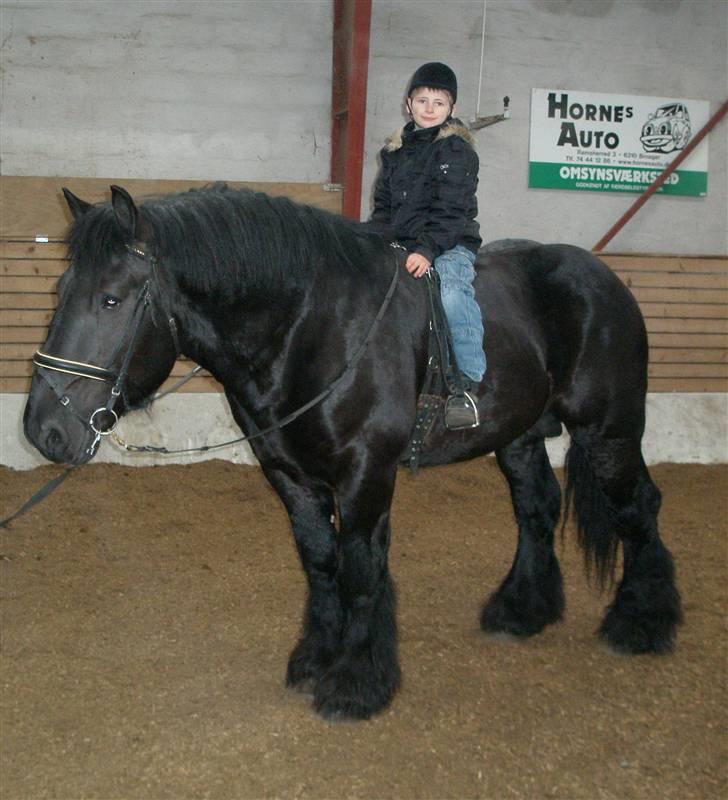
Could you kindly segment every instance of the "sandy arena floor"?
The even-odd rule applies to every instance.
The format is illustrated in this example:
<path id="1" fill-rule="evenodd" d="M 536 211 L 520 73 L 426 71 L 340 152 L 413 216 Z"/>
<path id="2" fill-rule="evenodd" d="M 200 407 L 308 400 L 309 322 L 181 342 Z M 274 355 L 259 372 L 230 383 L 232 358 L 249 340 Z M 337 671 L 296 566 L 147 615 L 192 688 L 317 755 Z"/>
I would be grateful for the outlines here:
<path id="1" fill-rule="evenodd" d="M 464 798 L 705 799 L 727 797 L 726 678 L 726 537 L 728 526 L 728 466 L 662 465 L 651 470 L 664 495 L 661 530 L 676 559 L 686 618 L 674 656 L 627 658 L 608 651 L 593 635 L 608 599 L 587 584 L 571 534 L 559 549 L 567 590 L 566 622 L 525 643 L 506 643 L 483 636 L 478 627 L 479 608 L 509 567 L 516 544 L 507 488 L 492 458 L 411 475 L 401 472 L 395 499 L 392 568 L 398 586 L 403 688 L 388 712 L 363 724 L 331 724 L 313 714 L 306 698 L 283 688 L 286 660 L 298 632 L 305 585 L 282 507 L 257 468 L 215 461 L 192 466 L 133 468 L 99 464 L 78 469 L 52 497 L 0 533 L 2 609 L 2 685 L 0 794 L 4 800 L 150 800 L 198 798 L 337 798 Z M 25 473 L 0 468 L 0 517 L 14 509 L 59 468 L 50 466 Z"/>

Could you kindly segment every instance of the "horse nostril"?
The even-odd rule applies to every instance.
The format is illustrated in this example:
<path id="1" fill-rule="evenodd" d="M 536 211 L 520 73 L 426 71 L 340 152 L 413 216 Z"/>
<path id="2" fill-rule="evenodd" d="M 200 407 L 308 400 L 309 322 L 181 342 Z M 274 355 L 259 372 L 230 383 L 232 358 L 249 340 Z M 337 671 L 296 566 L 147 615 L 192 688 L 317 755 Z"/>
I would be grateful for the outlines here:
<path id="1" fill-rule="evenodd" d="M 45 435 L 45 445 L 48 452 L 57 452 L 65 446 L 67 439 L 65 433 L 59 428 L 52 424 L 48 429 Z"/>

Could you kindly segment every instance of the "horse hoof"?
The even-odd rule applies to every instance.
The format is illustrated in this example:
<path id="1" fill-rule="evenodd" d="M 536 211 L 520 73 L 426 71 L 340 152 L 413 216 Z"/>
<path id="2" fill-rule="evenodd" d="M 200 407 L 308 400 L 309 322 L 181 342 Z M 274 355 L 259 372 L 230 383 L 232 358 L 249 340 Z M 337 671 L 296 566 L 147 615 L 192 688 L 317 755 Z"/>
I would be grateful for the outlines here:
<path id="1" fill-rule="evenodd" d="M 310 639 L 304 638 L 296 645 L 289 658 L 286 676 L 286 686 L 305 693 L 312 693 L 316 682 L 324 674 L 330 663 L 331 658 L 326 656 L 322 648 Z"/>
<path id="2" fill-rule="evenodd" d="M 549 611 L 541 608 L 538 612 L 533 609 L 527 609 L 525 613 L 518 613 L 500 598 L 496 597 L 486 604 L 481 615 L 480 622 L 482 630 L 505 640 L 524 639 L 540 633 L 548 625 L 560 621 L 562 617 L 561 606 L 557 606 Z"/>
<path id="3" fill-rule="evenodd" d="M 483 608 L 480 619 L 480 626 L 483 631 L 493 636 L 508 638 L 512 640 L 517 638 L 522 639 L 525 635 L 523 627 L 518 618 L 496 593 Z"/>
<path id="4" fill-rule="evenodd" d="M 666 654 L 673 650 L 677 627 L 682 621 L 682 614 L 680 596 L 673 580 L 673 567 L 670 555 L 659 542 L 654 542 L 649 548 L 645 547 L 632 568 L 633 578 L 618 587 L 613 603 L 609 607 L 599 630 L 599 634 L 613 650 L 625 654 Z"/>
<path id="5" fill-rule="evenodd" d="M 546 553 L 542 567 L 538 574 L 529 580 L 513 581 L 509 576 L 491 596 L 483 608 L 480 620 L 481 628 L 488 633 L 504 633 L 521 639 L 541 633 L 546 626 L 562 621 L 565 605 L 562 577 L 558 561 L 552 554 Z"/>
<path id="6" fill-rule="evenodd" d="M 365 720 L 382 711 L 389 705 L 399 685 L 399 668 L 395 666 L 394 675 L 386 676 L 380 674 L 378 678 L 373 675 L 374 671 L 371 664 L 361 665 L 365 668 L 358 669 L 350 664 L 333 667 L 316 685 L 314 696 L 314 708 L 324 718 L 331 721 Z"/>
<path id="7" fill-rule="evenodd" d="M 599 634 L 615 652 L 625 655 L 655 654 L 659 655 L 668 654 L 673 651 L 675 638 L 676 622 L 670 619 L 642 619 L 621 617 L 613 607 L 607 614 L 599 630 Z"/>

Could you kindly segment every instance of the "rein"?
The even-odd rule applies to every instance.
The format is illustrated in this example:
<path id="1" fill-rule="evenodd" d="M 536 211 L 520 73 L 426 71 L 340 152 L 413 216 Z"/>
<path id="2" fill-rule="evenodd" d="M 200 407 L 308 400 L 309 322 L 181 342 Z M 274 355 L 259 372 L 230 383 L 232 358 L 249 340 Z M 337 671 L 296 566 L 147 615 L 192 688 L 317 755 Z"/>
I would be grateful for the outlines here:
<path id="1" fill-rule="evenodd" d="M 366 336 L 350 360 L 345 364 L 341 373 L 320 393 L 300 407 L 272 425 L 248 435 L 244 435 L 224 442 L 196 447 L 175 449 L 171 450 L 164 446 L 138 445 L 125 442 L 119 435 L 111 431 L 113 440 L 127 452 L 146 452 L 172 455 L 197 452 L 205 452 L 226 447 L 261 437 L 287 426 L 303 414 L 318 404 L 335 391 L 348 374 L 360 360 L 374 335 L 378 324 L 386 312 L 393 296 L 399 277 L 399 264 L 395 256 L 395 269 L 386 294 Z M 180 381 L 179 385 L 190 379 L 195 371 L 201 369 L 198 367 Z M 394 249 L 405 250 L 399 243 L 390 243 Z"/>
<path id="2" fill-rule="evenodd" d="M 173 454 L 210 451 L 264 436 L 289 424 L 333 393 L 361 359 L 390 303 L 398 283 L 400 267 L 398 259 L 395 255 L 395 269 L 387 291 L 378 312 L 369 329 L 366 336 L 340 374 L 320 393 L 303 405 L 277 422 L 255 433 L 217 444 L 171 450 L 165 447 L 127 444 L 114 432 L 119 419 L 113 408 L 123 393 L 130 363 L 146 310 L 151 305 L 150 278 L 144 283 L 126 328 L 131 331 L 128 344 L 120 370 L 117 374 L 108 368 L 62 358 L 38 351 L 33 358 L 35 365 L 40 368 L 39 373 L 51 387 L 61 403 L 65 407 L 94 432 L 95 438 L 87 451 L 93 456 L 102 436 L 109 435 L 121 446 L 129 452 L 147 452 Z M 45 375 L 44 370 L 113 383 L 109 398 L 105 406 L 98 407 L 87 421 L 75 410 L 69 398 L 49 375 Z M 46 484 L 13 514 L 0 521 L 0 528 L 3 528 L 51 494 L 77 467 L 72 466 Z M 114 417 L 111 426 L 103 429 L 94 424 L 95 415 L 106 411 Z M 166 391 L 155 396 L 161 397 L 174 391 L 194 376 L 202 368 L 198 366 Z M 129 251 L 150 263 L 153 269 L 157 262 L 154 257 L 137 248 L 127 245 Z M 177 332 L 174 318 L 168 319 L 173 339 L 179 353 Z M 111 364 L 127 335 L 126 329 L 119 345 L 110 359 Z M 394 241 L 391 246 L 399 251 L 406 249 Z"/>

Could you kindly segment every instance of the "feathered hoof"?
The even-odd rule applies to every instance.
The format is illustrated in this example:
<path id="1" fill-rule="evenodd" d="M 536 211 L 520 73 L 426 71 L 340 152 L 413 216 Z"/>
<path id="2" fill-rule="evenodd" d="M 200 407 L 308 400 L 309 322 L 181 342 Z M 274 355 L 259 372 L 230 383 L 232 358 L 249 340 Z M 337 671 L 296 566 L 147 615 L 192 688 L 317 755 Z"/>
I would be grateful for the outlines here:
<path id="1" fill-rule="evenodd" d="M 638 617 L 623 615 L 615 606 L 611 606 L 599 630 L 599 634 L 615 652 L 628 655 L 653 654 L 663 655 L 672 652 L 674 648 L 677 626 L 681 621 L 678 609 L 673 608 L 654 617 L 642 616 Z"/>
<path id="2" fill-rule="evenodd" d="M 365 720 L 382 711 L 389 705 L 400 683 L 400 671 L 396 664 L 387 674 L 375 669 L 366 657 L 350 661 L 345 661 L 332 667 L 317 683 L 314 693 L 314 708 L 323 717 L 331 721 Z"/>
<path id="3" fill-rule="evenodd" d="M 332 658 L 316 640 L 315 637 L 309 636 L 301 639 L 292 652 L 289 658 L 286 676 L 286 686 L 306 694 L 313 692 L 313 687 L 330 665 Z"/>
<path id="4" fill-rule="evenodd" d="M 489 634 L 522 639 L 539 634 L 548 625 L 559 621 L 562 615 L 560 611 L 528 608 L 521 612 L 495 599 L 486 604 L 481 614 L 480 621 L 481 629 Z"/>
<path id="5" fill-rule="evenodd" d="M 654 540 L 640 552 L 632 565 L 629 576 L 621 583 L 600 627 L 599 634 L 615 651 L 625 654 L 666 654 L 673 650 L 677 627 L 682 621 L 680 596 L 674 582 L 674 569 L 670 554 L 658 540 Z"/>
<path id="6" fill-rule="evenodd" d="M 562 620 L 565 605 L 561 574 L 557 563 L 554 559 L 550 568 L 538 583 L 512 583 L 507 579 L 499 589 L 492 595 L 483 608 L 480 619 L 481 629 L 491 634 L 506 634 L 514 637 L 525 638 L 538 634 L 547 626 Z"/>

